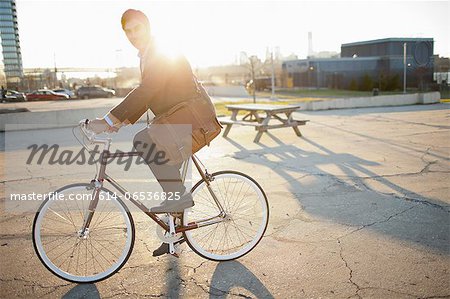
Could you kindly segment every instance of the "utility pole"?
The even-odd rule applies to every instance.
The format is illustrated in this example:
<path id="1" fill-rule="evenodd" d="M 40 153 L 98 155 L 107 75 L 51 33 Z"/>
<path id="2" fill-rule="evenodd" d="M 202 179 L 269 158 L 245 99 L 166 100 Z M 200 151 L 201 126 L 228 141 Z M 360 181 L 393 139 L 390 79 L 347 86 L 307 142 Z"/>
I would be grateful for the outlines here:
<path id="1" fill-rule="evenodd" d="M 406 66 L 407 68 L 406 59 L 406 51 L 407 45 L 406 41 L 403 45 L 403 92 L 405 95 L 406 91 Z"/>
<path id="2" fill-rule="evenodd" d="M 253 55 L 249 58 L 250 62 L 251 70 L 251 74 L 253 85 L 253 103 L 256 103 L 256 88 L 255 71 L 255 65 L 257 58 L 257 57 Z"/>
<path id="3" fill-rule="evenodd" d="M 275 91 L 275 71 L 274 66 L 273 51 L 273 47 L 271 50 L 271 81 L 272 89 L 271 100 L 276 100 Z"/>
<path id="4" fill-rule="evenodd" d="M 316 89 L 320 89 L 320 63 L 318 60 L 316 66 L 317 84 Z"/>
<path id="5" fill-rule="evenodd" d="M 57 73 L 56 58 L 56 54 L 54 51 L 54 71 L 55 75 L 54 88 L 60 87 L 58 86 L 57 85 L 58 80 L 57 77 Z"/>

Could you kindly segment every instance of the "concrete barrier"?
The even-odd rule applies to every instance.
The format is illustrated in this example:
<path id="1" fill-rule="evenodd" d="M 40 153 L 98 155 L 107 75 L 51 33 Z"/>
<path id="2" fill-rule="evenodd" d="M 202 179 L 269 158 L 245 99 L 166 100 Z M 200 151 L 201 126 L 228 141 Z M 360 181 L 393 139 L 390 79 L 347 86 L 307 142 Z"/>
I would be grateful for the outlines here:
<path id="1" fill-rule="evenodd" d="M 15 113 L 1 114 L 0 119 L 0 132 L 8 131 L 25 130 L 40 129 L 64 127 L 71 127 L 77 125 L 81 119 L 94 119 L 104 115 L 111 109 L 108 107 L 100 107 L 102 108 L 84 109 L 61 110 L 38 112 L 31 112 Z M 146 114 L 144 114 L 138 122 L 146 121 Z M 154 117 L 153 116 L 150 112 L 150 117 Z"/>
<path id="2" fill-rule="evenodd" d="M 210 96 L 214 96 L 235 97 L 249 97 L 249 94 L 248 94 L 246 89 L 242 86 L 205 86 L 205 88 Z"/>
<path id="3" fill-rule="evenodd" d="M 421 104 L 431 104 L 440 102 L 440 92 L 431 92 L 429 93 L 424 93 L 392 95 L 348 98 L 342 98 L 326 100 L 322 100 L 299 103 L 302 110 L 313 111 L 319 110 L 340 109 L 375 107 L 398 106 Z"/>
<path id="4" fill-rule="evenodd" d="M 0 131 L 5 131 L 5 127 L 9 131 L 20 130 L 37 129 L 61 127 L 66 127 L 76 125 L 81 119 L 86 118 L 92 119 L 103 115 L 111 109 L 107 107 L 101 107 L 103 108 L 85 109 L 60 110 L 37 112 L 26 112 L 2 114 L 0 117 Z"/>
<path id="5" fill-rule="evenodd" d="M 441 97 L 439 92 L 432 92 L 430 93 L 423 93 L 419 94 L 419 103 L 422 104 L 430 104 L 439 103 Z"/>

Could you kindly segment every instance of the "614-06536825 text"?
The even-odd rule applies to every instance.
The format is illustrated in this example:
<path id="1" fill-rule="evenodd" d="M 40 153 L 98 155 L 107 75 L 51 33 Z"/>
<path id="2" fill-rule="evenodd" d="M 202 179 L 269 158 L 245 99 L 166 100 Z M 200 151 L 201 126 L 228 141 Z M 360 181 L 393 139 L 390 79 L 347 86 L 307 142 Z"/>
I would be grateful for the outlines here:
<path id="1" fill-rule="evenodd" d="M 48 198 L 51 200 L 57 200 L 61 201 L 65 200 L 74 201 L 87 201 L 92 200 L 93 193 L 81 194 L 83 193 L 71 193 L 67 194 L 55 192 L 45 193 L 39 193 L 34 192 L 30 193 L 14 193 L 10 194 L 10 201 L 42 201 Z M 155 200 L 153 201 L 166 200 L 179 200 L 181 196 L 180 192 L 163 192 L 165 191 L 158 192 L 138 191 L 136 192 L 126 192 L 124 198 L 127 200 L 131 199 L 143 201 L 147 200 L 148 201 Z M 99 195 L 99 200 L 108 200 L 115 199 L 118 197 L 116 193 L 100 192 Z"/>

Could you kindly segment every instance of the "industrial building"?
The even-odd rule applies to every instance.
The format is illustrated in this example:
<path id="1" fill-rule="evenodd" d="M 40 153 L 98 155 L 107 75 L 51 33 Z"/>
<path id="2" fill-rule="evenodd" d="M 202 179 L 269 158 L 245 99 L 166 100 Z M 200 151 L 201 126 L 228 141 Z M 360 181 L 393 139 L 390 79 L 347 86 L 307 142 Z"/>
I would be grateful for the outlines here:
<path id="1" fill-rule="evenodd" d="M 284 61 L 282 65 L 282 80 L 284 87 L 305 87 L 351 89 L 368 90 L 375 88 L 382 90 L 390 90 L 401 89 L 403 85 L 404 59 L 406 57 L 406 83 L 408 88 L 427 89 L 433 82 L 433 38 L 388 38 L 382 39 L 351 43 L 341 44 L 341 58 L 313 58 Z M 404 52 L 406 43 L 406 54 Z"/>

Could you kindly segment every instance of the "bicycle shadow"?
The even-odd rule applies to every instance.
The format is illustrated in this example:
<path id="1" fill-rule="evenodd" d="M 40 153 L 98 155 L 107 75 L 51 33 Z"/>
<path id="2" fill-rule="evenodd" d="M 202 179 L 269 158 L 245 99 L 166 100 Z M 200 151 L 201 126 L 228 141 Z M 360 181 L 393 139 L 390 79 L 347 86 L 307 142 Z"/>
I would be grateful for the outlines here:
<path id="1" fill-rule="evenodd" d="M 239 293 L 232 293 L 234 288 L 243 288 L 249 291 L 257 298 L 274 298 L 270 292 L 258 278 L 247 268 L 238 261 L 219 262 L 211 279 L 211 283 L 209 291 L 210 295 L 209 298 L 225 298 L 230 294 L 245 297 L 247 297 L 247 294 L 243 295 Z"/>
<path id="2" fill-rule="evenodd" d="M 95 284 L 91 283 L 89 284 L 79 284 L 74 287 L 67 292 L 67 293 L 62 296 L 62 299 L 78 299 L 80 298 L 99 299 L 101 298 L 98 290 Z"/>
<path id="3" fill-rule="evenodd" d="M 218 263 L 211 278 L 211 282 L 209 288 L 209 298 L 225 298 L 230 295 L 234 295 L 243 296 L 236 288 L 244 289 L 252 293 L 257 298 L 274 298 L 270 292 L 258 278 L 247 268 L 239 262 L 235 261 L 227 261 Z M 181 298 L 187 295 L 183 292 L 187 289 L 186 281 L 182 279 L 178 260 L 174 258 L 169 258 L 167 261 L 165 288 L 165 292 L 164 293 L 167 298 Z"/>

